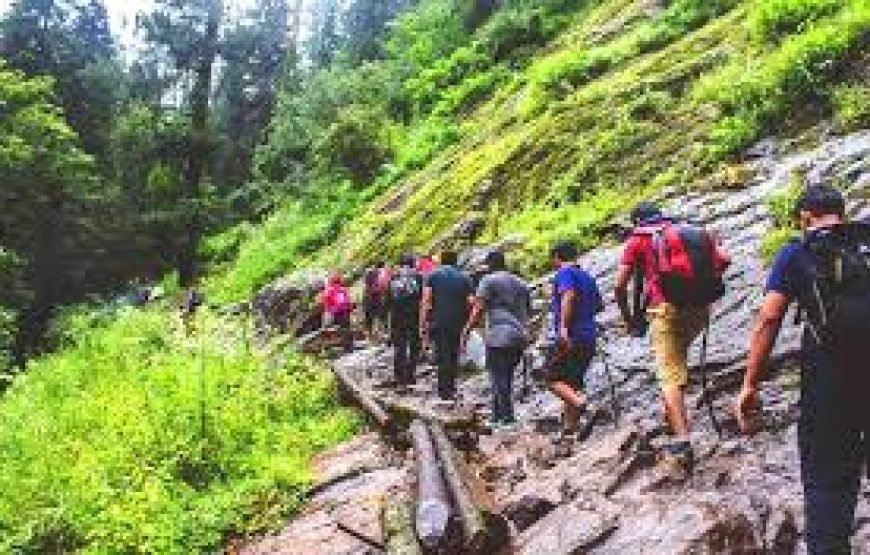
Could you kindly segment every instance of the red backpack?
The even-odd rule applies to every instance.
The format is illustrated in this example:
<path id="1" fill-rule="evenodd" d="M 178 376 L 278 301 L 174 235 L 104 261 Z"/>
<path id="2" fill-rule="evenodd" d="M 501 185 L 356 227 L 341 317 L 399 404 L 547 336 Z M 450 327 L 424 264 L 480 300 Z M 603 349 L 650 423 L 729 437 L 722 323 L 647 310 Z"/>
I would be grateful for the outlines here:
<path id="1" fill-rule="evenodd" d="M 665 223 L 661 225 L 646 226 L 635 229 L 634 234 L 651 236 L 655 261 L 654 266 L 659 277 L 663 293 L 666 301 L 678 307 L 697 306 L 706 306 L 721 298 L 725 292 L 723 275 L 729 263 L 728 258 L 719 250 L 711 233 L 704 228 L 686 223 Z"/>
<path id="2" fill-rule="evenodd" d="M 327 312 L 332 315 L 350 313 L 353 309 L 353 303 L 348 289 L 343 284 L 332 284 L 327 286 L 324 296 L 324 305 Z"/>

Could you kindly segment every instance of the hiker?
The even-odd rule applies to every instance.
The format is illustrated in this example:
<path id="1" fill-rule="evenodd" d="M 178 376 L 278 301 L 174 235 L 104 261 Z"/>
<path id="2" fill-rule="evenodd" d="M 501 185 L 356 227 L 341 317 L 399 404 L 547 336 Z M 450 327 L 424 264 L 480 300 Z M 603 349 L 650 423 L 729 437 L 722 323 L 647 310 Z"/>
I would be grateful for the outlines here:
<path id="1" fill-rule="evenodd" d="M 394 373 L 397 386 L 402 387 L 413 385 L 416 381 L 416 368 L 420 354 L 420 339 L 417 333 L 423 286 L 423 279 L 414 267 L 414 259 L 412 255 L 406 254 L 401 256 L 398 270 L 393 273 L 388 285 L 386 301 L 389 311 L 391 341 L 394 348 Z"/>
<path id="2" fill-rule="evenodd" d="M 715 238 L 708 231 L 686 224 L 679 224 L 665 217 L 657 205 L 642 201 L 631 213 L 634 229 L 626 242 L 616 278 L 616 298 L 623 320 L 631 336 L 642 337 L 646 332 L 648 316 L 651 342 L 658 368 L 657 375 L 662 395 L 665 414 L 674 438 L 665 448 L 664 453 L 667 461 L 686 475 L 694 467 L 694 454 L 690 439 L 690 430 L 684 397 L 685 388 L 688 384 L 688 353 L 690 345 L 709 326 L 710 306 L 725 291 L 721 277 L 730 261 L 717 245 Z M 628 302 L 628 286 L 633 275 L 643 280 L 634 282 L 641 294 L 636 294 L 634 299 L 643 299 L 633 315 Z"/>
<path id="3" fill-rule="evenodd" d="M 870 406 L 867 399 L 870 383 L 867 368 L 870 346 L 867 324 L 870 320 L 870 222 L 845 223 L 845 200 L 839 191 L 828 185 L 813 185 L 805 189 L 796 202 L 794 216 L 803 232 L 803 238 L 788 242 L 778 253 L 769 274 L 765 294 L 750 340 L 748 363 L 742 389 L 736 402 L 736 413 L 741 430 L 750 433 L 754 431 L 752 413 L 760 408 L 758 388 L 789 304 L 796 301 L 805 321 L 802 349 L 801 393 L 798 438 L 805 503 L 807 548 L 811 554 L 850 554 L 850 540 L 861 478 L 870 456 Z"/>
<path id="4" fill-rule="evenodd" d="M 321 303 L 328 321 L 327 324 L 337 327 L 342 347 L 347 354 L 353 350 L 353 336 L 351 326 L 351 315 L 355 307 L 348 289 L 339 271 L 334 271 L 329 276 L 321 298 Z"/>
<path id="5" fill-rule="evenodd" d="M 514 371 L 521 360 L 528 341 L 527 328 L 531 310 L 531 297 L 528 285 L 521 278 L 507 270 L 504 252 L 492 251 L 486 256 L 486 265 L 490 273 L 483 277 L 478 287 L 469 318 L 463 331 L 461 344 L 463 351 L 470 332 L 479 322 L 482 315 L 486 312 L 486 332 L 484 341 L 486 346 L 486 364 L 490 377 L 492 393 L 491 425 L 494 431 L 501 426 L 509 426 L 515 423 L 512 394 Z"/>
<path id="6" fill-rule="evenodd" d="M 426 281 L 423 294 L 423 307 L 420 317 L 420 335 L 426 342 L 431 341 L 434 346 L 437 369 L 437 382 L 438 396 L 443 400 L 454 399 L 456 392 L 455 382 L 458 373 L 461 337 L 463 329 L 468 317 L 468 309 L 473 293 L 472 280 L 457 267 L 458 257 L 454 251 L 444 251 L 441 256 L 441 266 L 430 274 Z"/>
<path id="7" fill-rule="evenodd" d="M 603 307 L 601 296 L 594 278 L 577 265 L 578 252 L 574 243 L 561 241 L 551 249 L 551 258 L 556 270 L 552 285 L 552 302 L 551 311 L 555 341 L 554 350 L 547 363 L 546 379 L 550 388 L 564 403 L 562 436 L 559 441 L 567 448 L 576 439 L 585 435 L 593 421 L 594 415 L 589 414 L 585 389 L 585 375 L 594 356 L 597 336 L 595 316 Z M 588 420 L 581 430 L 581 418 L 585 415 L 589 416 Z"/>
<path id="8" fill-rule="evenodd" d="M 370 342 L 374 342 L 382 331 L 382 325 L 384 318 L 384 299 L 387 287 L 381 283 L 380 276 L 381 270 L 385 264 L 381 261 L 367 269 L 364 274 L 363 285 L 363 300 L 364 326 Z"/>

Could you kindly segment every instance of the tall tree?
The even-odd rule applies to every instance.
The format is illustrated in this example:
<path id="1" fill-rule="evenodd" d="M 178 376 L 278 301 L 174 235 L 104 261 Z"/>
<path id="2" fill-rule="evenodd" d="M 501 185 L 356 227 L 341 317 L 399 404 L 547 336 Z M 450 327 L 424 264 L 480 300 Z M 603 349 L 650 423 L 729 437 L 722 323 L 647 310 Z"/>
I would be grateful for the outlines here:
<path id="1" fill-rule="evenodd" d="M 29 79 L 19 72 L 0 66 L 0 100 L 4 108 L 0 112 L 0 177 L 0 235 L 3 239 L 5 269 L 0 269 L 0 305 L 17 309 L 18 321 L 14 352 L 16 361 L 21 364 L 29 353 L 35 350 L 51 312 L 57 304 L 69 301 L 86 288 L 88 253 L 94 245 L 93 234 L 96 220 L 93 208 L 99 183 L 95 178 L 92 158 L 81 151 L 76 134 L 64 121 L 59 110 L 52 103 L 51 81 L 47 79 Z"/>
<path id="2" fill-rule="evenodd" d="M 57 82 L 54 90 L 71 126 L 78 133 L 87 152 L 96 156 L 99 161 L 105 163 L 112 124 L 121 88 L 119 78 L 121 74 L 114 42 L 111 36 L 106 8 L 102 0 L 17 0 L 0 26 L 0 56 L 8 61 L 11 66 L 23 71 L 29 76 L 50 76 Z"/>
<path id="3" fill-rule="evenodd" d="M 197 272 L 197 247 L 205 227 L 205 216 L 203 208 L 203 179 L 207 169 L 210 149 L 209 113 L 215 62 L 217 58 L 224 7 L 222 0 L 158 0 L 152 13 L 142 20 L 146 38 L 154 45 L 165 49 L 173 62 L 178 76 L 177 86 L 181 106 L 190 116 L 190 132 L 185 151 L 186 156 L 182 181 L 185 228 L 184 238 L 176 254 L 176 263 L 181 283 L 187 285 L 195 279 Z"/>
<path id="4" fill-rule="evenodd" d="M 286 0 L 259 0 L 234 23 L 227 28 L 220 50 L 220 56 L 223 62 L 216 93 L 214 113 L 215 126 L 220 138 L 219 149 L 214 157 L 214 181 L 219 190 L 235 197 L 249 177 L 254 149 L 259 141 L 273 111 L 279 82 L 288 57 L 288 26 L 290 22 L 290 6 Z M 248 213 L 245 203 L 235 207 L 243 217 Z"/>

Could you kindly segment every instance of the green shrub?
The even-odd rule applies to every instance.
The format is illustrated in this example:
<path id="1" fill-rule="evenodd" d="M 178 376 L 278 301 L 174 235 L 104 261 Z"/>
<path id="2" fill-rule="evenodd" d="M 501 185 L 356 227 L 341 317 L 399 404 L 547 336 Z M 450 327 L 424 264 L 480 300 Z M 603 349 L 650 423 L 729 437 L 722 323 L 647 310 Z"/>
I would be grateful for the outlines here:
<path id="1" fill-rule="evenodd" d="M 239 247 L 238 254 L 232 262 L 205 279 L 205 286 L 209 299 L 218 302 L 236 302 L 248 299 L 253 292 L 270 281 L 306 263 L 305 256 L 326 245 L 353 216 L 365 193 L 347 185 L 328 183 L 323 188 L 331 187 L 331 196 L 314 197 L 306 201 L 288 201 L 262 222 Z"/>
<path id="2" fill-rule="evenodd" d="M 783 245 L 798 235 L 799 231 L 793 217 L 793 211 L 795 203 L 802 189 L 803 175 L 795 174 L 790 185 L 786 188 L 770 195 L 767 201 L 767 205 L 770 211 L 773 220 L 774 228 L 763 237 L 760 247 L 760 253 L 764 261 L 770 262 Z"/>
<path id="3" fill-rule="evenodd" d="M 775 42 L 787 35 L 804 31 L 808 24 L 823 17 L 831 15 L 843 6 L 843 0 L 766 0 L 755 2 L 747 17 L 747 25 L 751 34 L 759 42 Z"/>
<path id="4" fill-rule="evenodd" d="M 531 113 L 551 96 L 567 92 L 609 71 L 621 63 L 643 53 L 651 51 L 679 38 L 735 5 L 738 0 L 676 0 L 662 14 L 627 31 L 620 37 L 602 45 L 589 48 L 583 47 L 565 50 L 544 60 L 533 68 L 530 78 L 530 97 L 526 104 L 525 111 Z"/>
<path id="5" fill-rule="evenodd" d="M 845 84 L 835 88 L 832 95 L 833 99 L 835 120 L 841 131 L 847 132 L 870 127 L 870 86 L 855 84 Z"/>
<path id="6" fill-rule="evenodd" d="M 385 114 L 372 108 L 361 106 L 350 106 L 339 112 L 335 119 L 315 146 L 315 157 L 328 168 L 339 168 L 347 172 L 354 181 L 361 184 L 370 182 L 392 156 L 389 140 L 389 124 Z"/>
<path id="7" fill-rule="evenodd" d="M 186 336 L 182 325 L 162 311 L 126 309 L 112 325 L 95 328 L 89 323 L 75 328 L 76 346 L 35 361 L 14 382 L 0 403 L 0 552 L 187 553 L 220 550 L 228 535 L 242 535 L 277 526 L 299 506 L 311 477 L 308 465 L 311 454 L 348 436 L 356 426 L 353 415 L 336 407 L 330 375 L 310 360 L 288 353 L 284 368 L 272 371 L 242 346 L 239 323 L 220 319 L 204 311 L 196 319 L 197 336 Z"/>
<path id="8" fill-rule="evenodd" d="M 699 102 L 715 102 L 725 113 L 709 136 L 711 159 L 732 153 L 748 145 L 761 134 L 776 126 L 779 120 L 793 106 L 801 100 L 808 101 L 817 97 L 830 81 L 838 78 L 842 63 L 853 54 L 866 48 L 870 34 L 870 5 L 860 0 L 852 2 L 836 16 L 820 21 L 805 33 L 788 37 L 776 48 L 762 55 L 755 55 L 750 59 L 738 59 L 701 79 L 694 88 L 693 96 Z"/>

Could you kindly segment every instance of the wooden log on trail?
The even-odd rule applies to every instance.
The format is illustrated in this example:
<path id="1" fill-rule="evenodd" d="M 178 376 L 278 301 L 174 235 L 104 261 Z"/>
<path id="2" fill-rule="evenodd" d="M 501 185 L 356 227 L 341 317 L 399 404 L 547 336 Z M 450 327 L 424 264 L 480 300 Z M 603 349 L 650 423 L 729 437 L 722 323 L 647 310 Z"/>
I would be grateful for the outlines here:
<path id="1" fill-rule="evenodd" d="M 387 555 L 423 555 L 416 538 L 414 530 L 414 524 L 413 507 L 410 499 L 402 490 L 395 490 L 388 493 L 384 498 L 381 513 L 381 520 L 384 542 L 384 547 Z"/>
<path id="2" fill-rule="evenodd" d="M 463 479 L 460 469 L 460 461 L 457 453 L 443 429 L 437 424 L 432 423 L 430 427 L 430 433 L 442 469 L 449 494 L 456 507 L 463 533 L 466 549 L 472 553 L 480 552 L 487 539 L 487 528 L 483 516 L 474 503 L 470 489 Z"/>
<path id="3" fill-rule="evenodd" d="M 385 430 L 392 430 L 391 426 L 392 422 L 390 417 L 386 412 L 374 399 L 368 392 L 364 390 L 348 376 L 346 372 L 337 368 L 332 368 L 342 388 L 354 401 L 358 406 L 376 422 L 378 426 Z"/>
<path id="4" fill-rule="evenodd" d="M 389 395 L 381 395 L 376 398 L 387 410 L 410 421 L 415 420 L 437 423 L 447 429 L 459 431 L 466 431 L 474 429 L 477 423 L 474 412 L 468 409 L 455 410 L 451 413 L 439 413 L 417 404 L 407 399 Z"/>
<path id="5" fill-rule="evenodd" d="M 413 446 L 416 457 L 416 502 L 415 525 L 417 536 L 425 548 L 435 550 L 442 546 L 449 537 L 451 521 L 451 510 L 447 488 L 442 475 L 440 466 L 428 427 L 420 420 L 415 420 L 411 425 L 410 429 Z"/>

